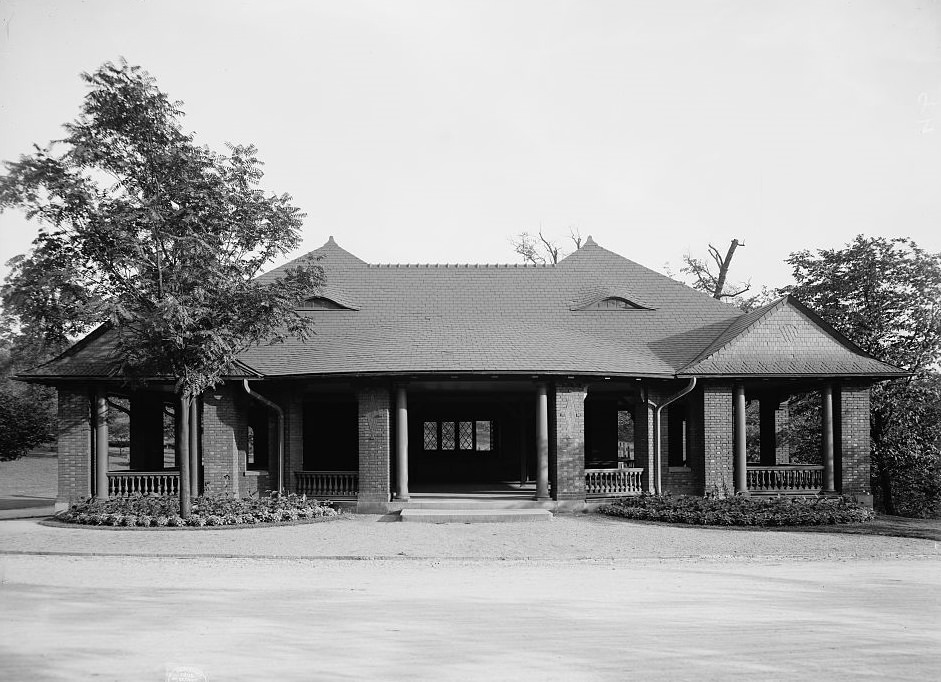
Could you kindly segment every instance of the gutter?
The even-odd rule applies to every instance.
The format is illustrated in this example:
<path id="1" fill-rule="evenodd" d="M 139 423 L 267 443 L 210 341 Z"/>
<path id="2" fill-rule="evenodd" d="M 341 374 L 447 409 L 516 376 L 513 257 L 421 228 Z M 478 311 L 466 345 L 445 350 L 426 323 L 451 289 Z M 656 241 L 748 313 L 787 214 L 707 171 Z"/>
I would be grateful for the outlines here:
<path id="1" fill-rule="evenodd" d="M 248 395 L 257 400 L 271 409 L 277 414 L 277 459 L 278 463 L 277 490 L 280 495 L 283 491 L 284 438 L 284 412 L 277 404 L 265 397 L 250 388 L 248 379 L 243 379 L 243 388 Z"/>
<path id="2" fill-rule="evenodd" d="M 662 465 L 661 458 L 661 413 L 664 408 L 693 391 L 697 384 L 697 377 L 692 377 L 688 385 L 672 396 L 668 397 L 665 401 L 658 405 L 647 398 L 646 402 L 649 406 L 654 407 L 654 458 L 655 480 L 655 494 L 659 495 L 662 493 L 661 476 Z"/>

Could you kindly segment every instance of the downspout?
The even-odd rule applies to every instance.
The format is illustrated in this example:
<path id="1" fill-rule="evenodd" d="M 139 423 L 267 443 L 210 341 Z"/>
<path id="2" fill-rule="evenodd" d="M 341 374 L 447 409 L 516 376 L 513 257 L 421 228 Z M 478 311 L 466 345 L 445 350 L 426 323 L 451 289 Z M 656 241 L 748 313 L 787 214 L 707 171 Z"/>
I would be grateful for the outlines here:
<path id="1" fill-rule="evenodd" d="M 277 416 L 277 457 L 278 465 L 277 490 L 279 494 L 283 492 L 284 436 L 284 412 L 277 404 L 265 397 L 250 388 L 248 379 L 243 379 L 243 386 L 246 393 L 252 397 L 276 412 Z"/>
<path id="2" fill-rule="evenodd" d="M 654 413 L 654 457 L 655 479 L 655 494 L 659 495 L 662 493 L 661 476 L 662 465 L 661 460 L 661 413 L 664 408 L 693 391 L 697 383 L 697 377 L 692 377 L 688 385 L 675 394 L 658 405 L 647 399 L 647 404 L 655 408 Z"/>

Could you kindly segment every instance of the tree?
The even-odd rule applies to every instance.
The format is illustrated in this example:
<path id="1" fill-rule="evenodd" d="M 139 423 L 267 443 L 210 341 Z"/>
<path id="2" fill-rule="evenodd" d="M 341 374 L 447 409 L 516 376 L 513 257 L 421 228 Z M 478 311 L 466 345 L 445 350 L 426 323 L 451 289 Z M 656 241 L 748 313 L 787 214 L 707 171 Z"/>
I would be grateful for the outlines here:
<path id="1" fill-rule="evenodd" d="M 941 500 L 939 470 L 941 376 L 936 372 L 941 356 L 941 254 L 926 253 L 908 238 L 865 237 L 861 235 L 842 249 L 794 252 L 786 261 L 792 266 L 795 284 L 782 290 L 796 296 L 868 352 L 911 373 L 909 377 L 875 385 L 872 394 L 871 430 L 873 486 L 887 513 L 903 512 L 911 515 L 936 512 Z M 906 488 L 898 488 L 897 483 L 904 482 Z"/>
<path id="2" fill-rule="evenodd" d="M 148 72 L 122 61 L 81 75 L 89 88 L 77 120 L 65 125 L 66 137 L 6 165 L 9 174 L 0 178 L 0 210 L 16 206 L 41 225 L 31 252 L 15 262 L 3 291 L 4 306 L 19 319 L 24 333 L 52 345 L 103 322 L 116 332 L 120 374 L 129 378 L 164 377 L 174 383 L 184 416 L 191 399 L 221 381 L 239 353 L 257 343 L 282 341 L 288 334 L 308 335 L 310 321 L 294 311 L 298 301 L 313 294 L 322 282 L 322 268 L 311 262 L 290 269 L 279 279 L 262 283 L 254 279 L 264 265 L 299 245 L 303 215 L 287 195 L 265 194 L 258 186 L 263 174 L 254 146 L 230 145 L 225 155 L 199 145 L 181 128 L 182 108 L 161 92 Z M 189 513 L 187 437 L 180 438 L 181 513 Z"/>
<path id="3" fill-rule="evenodd" d="M 712 260 L 712 265 L 705 260 L 693 258 L 690 253 L 683 256 L 684 265 L 680 271 L 693 277 L 693 288 L 706 292 L 716 299 L 734 298 L 750 290 L 751 283 L 737 284 L 731 288 L 736 290 L 730 293 L 726 288 L 728 274 L 734 254 L 738 246 L 746 246 L 734 238 L 724 257 L 712 244 L 708 245 L 709 256 Z"/>
<path id="4" fill-rule="evenodd" d="M 536 265 L 556 264 L 559 260 L 567 255 L 562 249 L 558 242 L 546 238 L 541 230 L 534 236 L 524 231 L 510 240 L 515 252 L 522 256 L 524 262 Z M 569 238 L 574 244 L 576 250 L 581 247 L 583 240 L 577 228 L 571 228 Z"/>

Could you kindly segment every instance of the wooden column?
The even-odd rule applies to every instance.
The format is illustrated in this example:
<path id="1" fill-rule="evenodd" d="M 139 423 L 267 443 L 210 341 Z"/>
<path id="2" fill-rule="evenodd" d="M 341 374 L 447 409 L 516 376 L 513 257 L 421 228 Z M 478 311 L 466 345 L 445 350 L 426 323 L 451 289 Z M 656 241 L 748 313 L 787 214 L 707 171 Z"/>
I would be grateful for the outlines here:
<path id="1" fill-rule="evenodd" d="M 536 436 L 537 452 L 536 499 L 549 499 L 549 461 L 548 400 L 546 386 L 542 383 L 537 390 L 537 431 Z"/>
<path id="2" fill-rule="evenodd" d="M 93 411 L 95 435 L 95 496 L 99 499 L 107 499 L 109 495 L 108 477 L 109 461 L 109 446 L 108 409 L 105 392 L 96 389 L 94 398 Z"/>
<path id="3" fill-rule="evenodd" d="M 747 493 L 747 461 L 746 438 L 746 406 L 744 386 L 740 384 L 735 384 L 733 394 L 734 444 L 734 485 L 735 493 Z"/>
<path id="4" fill-rule="evenodd" d="M 396 398 L 396 443 L 397 465 L 397 499 L 409 501 L 408 474 L 408 423 L 407 392 L 405 387 L 398 387 Z"/>
<path id="5" fill-rule="evenodd" d="M 190 488 L 192 497 L 197 497 L 199 493 L 199 420 L 198 399 L 194 397 L 190 402 L 189 431 L 190 467 Z"/>
<path id="6" fill-rule="evenodd" d="M 822 409 L 822 434 L 823 486 L 823 492 L 833 492 L 835 487 L 834 464 L 834 433 L 833 410 L 833 386 L 828 382 L 821 391 Z"/>

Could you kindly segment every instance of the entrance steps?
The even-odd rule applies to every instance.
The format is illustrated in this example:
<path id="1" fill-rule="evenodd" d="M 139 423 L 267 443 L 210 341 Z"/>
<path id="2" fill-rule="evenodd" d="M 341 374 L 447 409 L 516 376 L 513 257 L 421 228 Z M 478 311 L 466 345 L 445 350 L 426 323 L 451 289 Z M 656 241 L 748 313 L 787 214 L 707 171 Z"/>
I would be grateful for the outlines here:
<path id="1" fill-rule="evenodd" d="M 543 522 L 552 520 L 552 512 L 547 509 L 532 508 L 528 509 L 460 508 L 410 508 L 401 509 L 400 520 L 404 522 L 437 523 L 474 523 L 515 522 Z"/>
<path id="2" fill-rule="evenodd" d="M 409 501 L 402 503 L 400 521 L 432 523 L 523 522 L 548 521 L 552 519 L 552 511 L 555 507 L 555 503 L 549 500 L 541 501 L 534 500 L 530 495 L 468 494 L 463 495 L 420 494 L 414 495 Z"/>

